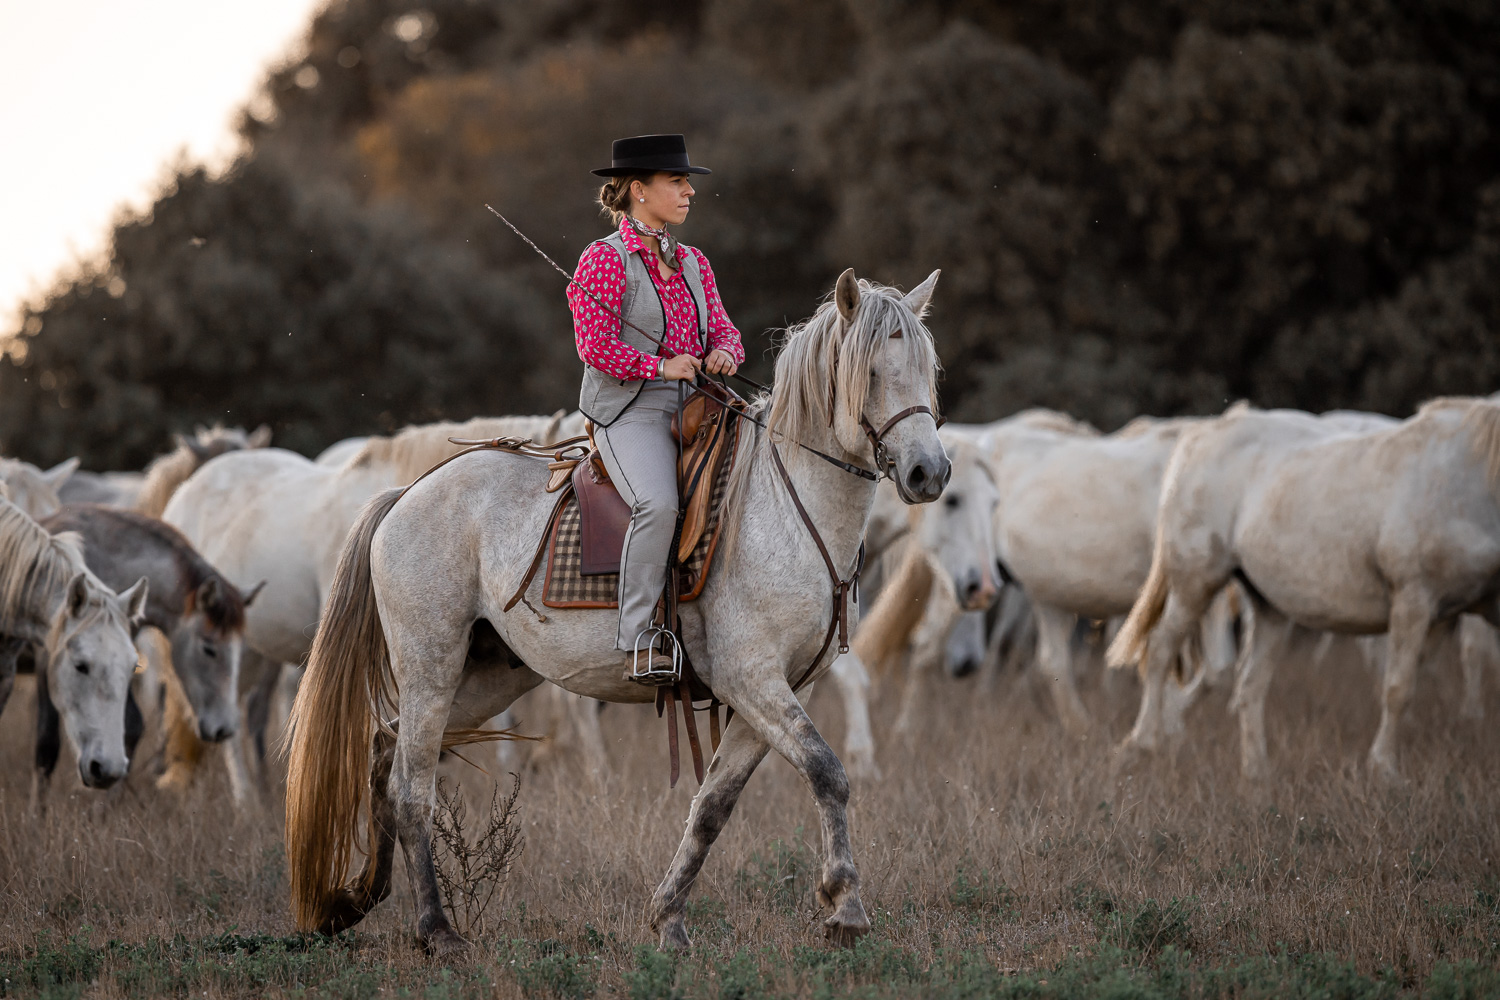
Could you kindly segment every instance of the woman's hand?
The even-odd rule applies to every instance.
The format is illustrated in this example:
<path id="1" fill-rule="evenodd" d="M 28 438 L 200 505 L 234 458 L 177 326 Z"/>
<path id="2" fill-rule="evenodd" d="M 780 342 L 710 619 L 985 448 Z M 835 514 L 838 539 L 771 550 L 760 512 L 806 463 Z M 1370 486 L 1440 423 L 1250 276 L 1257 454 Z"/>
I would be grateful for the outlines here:
<path id="1" fill-rule="evenodd" d="M 661 368 L 664 379 L 669 380 L 690 380 L 696 375 L 702 363 L 695 356 L 683 354 L 662 362 Z"/>
<path id="2" fill-rule="evenodd" d="M 712 374 L 734 375 L 738 368 L 732 357 L 726 351 L 715 349 L 708 354 L 704 363 L 705 369 Z"/>

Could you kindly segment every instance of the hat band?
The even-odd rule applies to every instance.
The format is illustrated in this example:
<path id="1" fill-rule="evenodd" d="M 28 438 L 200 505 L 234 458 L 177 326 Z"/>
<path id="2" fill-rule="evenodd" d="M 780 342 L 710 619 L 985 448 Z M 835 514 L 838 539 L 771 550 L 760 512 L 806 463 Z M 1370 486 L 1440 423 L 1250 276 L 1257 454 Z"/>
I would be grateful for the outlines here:
<path id="1" fill-rule="evenodd" d="M 678 167 L 686 168 L 691 166 L 688 157 L 685 153 L 663 153 L 643 156 L 612 159 L 611 169 L 650 169 L 663 171 Z"/>

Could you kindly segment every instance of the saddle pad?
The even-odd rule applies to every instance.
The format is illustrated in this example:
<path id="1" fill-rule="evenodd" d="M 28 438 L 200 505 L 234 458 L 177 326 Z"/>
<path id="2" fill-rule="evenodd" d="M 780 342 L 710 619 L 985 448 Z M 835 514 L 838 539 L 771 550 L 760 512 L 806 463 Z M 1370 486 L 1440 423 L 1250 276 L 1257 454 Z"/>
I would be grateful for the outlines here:
<path id="1" fill-rule="evenodd" d="M 582 521 L 576 495 L 570 490 L 555 524 L 549 544 L 547 571 L 543 591 L 543 605 L 552 608 L 617 608 L 618 573 L 583 575 Z M 708 521 L 699 542 L 680 567 L 680 602 L 689 602 L 697 598 L 703 590 L 720 534 L 720 515 L 737 451 L 738 431 L 737 421 L 730 427 L 731 438 L 726 444 L 723 459 L 716 468 L 710 492 Z"/>

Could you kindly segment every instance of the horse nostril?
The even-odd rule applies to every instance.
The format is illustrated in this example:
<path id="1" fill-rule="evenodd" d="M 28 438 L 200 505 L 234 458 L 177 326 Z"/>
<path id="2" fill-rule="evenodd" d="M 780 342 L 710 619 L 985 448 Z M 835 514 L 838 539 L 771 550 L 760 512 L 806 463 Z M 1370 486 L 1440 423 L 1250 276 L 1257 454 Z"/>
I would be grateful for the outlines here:
<path id="1" fill-rule="evenodd" d="M 952 469 L 952 465 L 950 463 L 945 466 L 942 477 L 942 485 L 945 489 L 951 479 Z"/>
<path id="2" fill-rule="evenodd" d="M 917 464 L 911 470 L 908 475 L 907 482 L 908 487 L 914 491 L 922 489 L 926 483 L 929 477 L 927 471 L 923 465 Z"/>
<path id="3" fill-rule="evenodd" d="M 102 780 L 104 776 L 102 765 L 97 759 L 90 761 L 89 768 L 90 777 L 96 780 Z"/>

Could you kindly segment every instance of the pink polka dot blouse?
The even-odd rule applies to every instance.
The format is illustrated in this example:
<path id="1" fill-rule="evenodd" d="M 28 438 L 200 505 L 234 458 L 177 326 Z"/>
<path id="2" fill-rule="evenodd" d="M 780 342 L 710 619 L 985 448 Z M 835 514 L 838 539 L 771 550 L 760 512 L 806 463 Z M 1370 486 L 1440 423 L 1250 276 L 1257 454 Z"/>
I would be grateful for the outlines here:
<path id="1" fill-rule="evenodd" d="M 697 309 L 681 269 L 665 280 L 655 265 L 656 257 L 629 223 L 622 220 L 620 228 L 626 250 L 642 254 L 666 313 L 666 343 L 670 351 L 647 354 L 621 341 L 619 313 L 622 307 L 626 280 L 620 258 L 613 246 L 595 242 L 583 254 L 567 293 L 575 325 L 575 338 L 579 357 L 588 365 L 614 377 L 624 379 L 656 379 L 657 356 L 693 355 L 702 357 L 708 352 L 699 345 L 697 331 Z M 683 245 L 678 252 L 697 256 L 707 308 L 708 350 L 722 349 L 739 365 L 745 360 L 740 334 L 725 312 L 708 259 L 700 250 Z M 593 293 L 613 314 L 578 287 L 579 283 Z"/>

